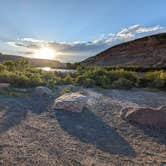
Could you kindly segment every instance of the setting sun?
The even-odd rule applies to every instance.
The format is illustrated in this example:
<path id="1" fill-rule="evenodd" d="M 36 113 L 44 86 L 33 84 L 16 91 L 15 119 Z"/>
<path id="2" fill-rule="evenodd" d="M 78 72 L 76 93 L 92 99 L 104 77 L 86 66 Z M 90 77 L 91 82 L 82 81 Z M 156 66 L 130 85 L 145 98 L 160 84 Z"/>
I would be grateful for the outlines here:
<path id="1" fill-rule="evenodd" d="M 46 48 L 42 48 L 38 50 L 36 50 L 34 54 L 35 58 L 46 59 L 54 59 L 57 54 L 58 53 L 54 50 L 50 48 L 44 47 Z"/>

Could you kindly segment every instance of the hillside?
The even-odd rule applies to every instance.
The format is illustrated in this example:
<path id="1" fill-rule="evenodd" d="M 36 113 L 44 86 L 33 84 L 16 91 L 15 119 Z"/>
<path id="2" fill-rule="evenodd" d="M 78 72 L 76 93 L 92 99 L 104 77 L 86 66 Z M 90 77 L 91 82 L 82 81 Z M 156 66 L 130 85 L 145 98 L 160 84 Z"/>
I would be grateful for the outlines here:
<path id="1" fill-rule="evenodd" d="M 28 60 L 31 65 L 35 67 L 44 67 L 46 66 L 54 68 L 63 68 L 67 65 L 64 63 L 62 63 L 58 61 L 53 60 L 41 59 L 27 58 L 19 56 L 9 55 L 1 54 L 0 52 L 0 63 L 1 63 L 6 60 L 15 60 L 13 61 L 18 60 L 23 59 L 23 58 Z"/>
<path id="2" fill-rule="evenodd" d="M 163 34 L 159 34 L 146 37 L 138 39 L 124 43 L 114 46 L 100 53 L 95 56 L 88 58 L 80 63 L 84 65 L 94 65 L 105 66 L 110 65 L 129 66 L 133 65 L 142 66 L 153 66 L 153 65 L 162 67 L 166 66 L 166 33 L 161 33 Z"/>

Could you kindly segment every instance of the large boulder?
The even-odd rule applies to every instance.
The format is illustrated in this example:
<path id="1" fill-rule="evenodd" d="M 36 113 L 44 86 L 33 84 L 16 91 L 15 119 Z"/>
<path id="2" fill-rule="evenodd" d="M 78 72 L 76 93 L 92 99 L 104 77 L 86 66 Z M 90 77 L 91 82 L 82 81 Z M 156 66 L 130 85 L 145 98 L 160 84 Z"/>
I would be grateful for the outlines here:
<path id="1" fill-rule="evenodd" d="M 0 89 L 4 89 L 9 88 L 10 84 L 11 83 L 0 83 Z"/>
<path id="2" fill-rule="evenodd" d="M 68 93 L 61 96 L 55 100 L 52 108 L 55 109 L 63 110 L 67 111 L 76 112 L 82 112 L 83 108 L 86 104 L 87 100 L 88 97 L 84 95 L 77 92 L 75 93 Z"/>
<path id="3" fill-rule="evenodd" d="M 48 88 L 43 86 L 39 86 L 35 88 L 35 92 L 36 94 L 41 96 L 44 95 L 49 95 L 53 92 Z"/>
<path id="4" fill-rule="evenodd" d="M 139 108 L 132 107 L 128 107 L 122 108 L 121 113 L 121 118 L 127 121 L 134 122 L 143 125 L 151 127 L 160 128 L 166 128 L 166 106 L 163 106 L 156 109 L 151 108 L 147 107 L 137 107 Z"/>

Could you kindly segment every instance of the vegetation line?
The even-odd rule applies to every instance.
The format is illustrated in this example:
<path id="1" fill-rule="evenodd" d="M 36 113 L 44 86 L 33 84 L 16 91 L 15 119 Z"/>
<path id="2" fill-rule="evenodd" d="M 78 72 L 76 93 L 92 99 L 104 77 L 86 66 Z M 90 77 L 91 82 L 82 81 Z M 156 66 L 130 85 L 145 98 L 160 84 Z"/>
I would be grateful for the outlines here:
<path id="1" fill-rule="evenodd" d="M 48 72 L 50 71 L 45 71 L 31 67 L 27 60 L 23 60 L 16 61 L 4 61 L 3 64 L 0 64 L 0 82 L 4 82 L 9 83 L 14 87 L 33 87 L 41 85 L 47 86 L 53 89 L 56 88 L 56 85 L 69 84 L 78 85 L 86 87 L 95 87 L 121 89 L 129 89 L 135 87 L 144 87 L 160 89 L 165 90 L 166 88 L 166 73 L 165 68 L 149 67 L 139 67 L 135 66 L 125 67 L 115 67 L 109 66 L 103 67 L 95 66 L 91 67 L 85 66 L 81 66 L 80 64 L 68 65 L 68 67 L 72 68 L 76 68 L 76 73 L 63 73 L 54 71 Z"/>

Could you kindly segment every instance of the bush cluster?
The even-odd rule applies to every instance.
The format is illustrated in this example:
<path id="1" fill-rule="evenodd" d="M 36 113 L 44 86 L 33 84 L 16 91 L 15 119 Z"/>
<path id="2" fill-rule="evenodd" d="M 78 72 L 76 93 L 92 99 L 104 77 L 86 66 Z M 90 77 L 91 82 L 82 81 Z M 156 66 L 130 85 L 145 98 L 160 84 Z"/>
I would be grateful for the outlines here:
<path id="1" fill-rule="evenodd" d="M 104 88 L 122 88 L 127 89 L 135 86 L 137 79 L 134 72 L 132 72 L 126 71 L 122 69 L 116 70 L 107 70 L 104 68 L 100 67 L 96 67 L 94 68 L 88 68 L 86 71 L 85 69 L 81 70 L 79 68 L 77 75 L 76 80 L 75 78 L 75 83 L 82 85 L 86 87 L 90 87 L 97 86 Z"/>
<path id="2" fill-rule="evenodd" d="M 24 60 L 14 61 L 6 61 L 2 64 L 0 64 L 0 82 L 6 82 L 16 87 L 33 87 L 41 85 L 43 85 L 47 86 L 51 88 L 55 88 L 57 84 L 71 84 L 74 82 L 73 79 L 72 74 L 68 74 L 56 72 L 49 72 L 45 71 L 35 68 L 31 67 L 27 61 L 23 59 Z"/>
<path id="3" fill-rule="evenodd" d="M 162 70 L 161 71 L 157 71 L 151 72 L 146 73 L 146 77 L 145 82 L 146 82 L 146 86 L 159 89 L 166 89 L 166 72 Z"/>
<path id="4" fill-rule="evenodd" d="M 149 69 L 151 68 L 143 68 L 142 70 L 138 67 L 131 67 L 127 70 L 123 68 L 114 67 L 87 67 L 78 65 L 75 73 L 67 73 L 53 72 L 43 71 L 39 69 L 33 68 L 29 65 L 27 61 L 23 60 L 19 61 L 6 61 L 2 64 L 0 64 L 0 82 L 5 82 L 10 83 L 14 86 L 19 87 L 34 87 L 40 85 L 44 85 L 49 87 L 53 89 L 58 85 L 79 85 L 85 87 L 97 87 L 106 88 L 125 89 L 129 89 L 133 87 L 147 87 L 161 89 L 166 89 L 166 70 L 154 70 L 155 68 Z M 135 72 L 136 69 L 142 72 Z M 146 73 L 142 71 L 146 69 Z"/>
<path id="5" fill-rule="evenodd" d="M 14 72 L 5 70 L 1 72 L 0 73 L 0 82 L 6 82 L 10 83 L 15 86 L 24 87 L 32 87 L 38 85 L 43 85 L 44 83 L 42 78 L 40 74 L 32 73 L 31 73 L 27 71 L 12 71 Z"/>

